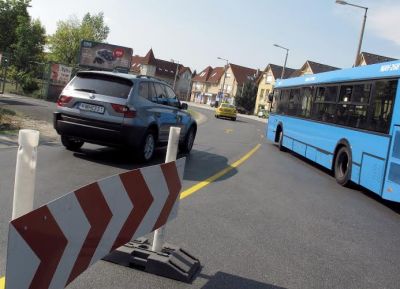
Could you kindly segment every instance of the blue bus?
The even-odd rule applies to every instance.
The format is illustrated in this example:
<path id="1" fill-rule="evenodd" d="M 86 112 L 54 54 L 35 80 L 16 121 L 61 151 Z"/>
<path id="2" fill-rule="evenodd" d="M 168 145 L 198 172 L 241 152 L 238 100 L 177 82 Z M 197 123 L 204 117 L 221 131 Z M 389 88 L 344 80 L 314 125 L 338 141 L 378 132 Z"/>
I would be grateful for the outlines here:
<path id="1" fill-rule="evenodd" d="M 290 150 L 332 171 L 338 183 L 344 186 L 352 182 L 360 185 L 388 200 L 400 202 L 400 89 L 399 85 L 400 71 L 400 61 L 393 61 L 384 63 L 346 69 L 282 80 L 277 80 L 273 93 L 270 97 L 272 106 L 266 131 L 267 139 L 277 143 L 280 150 Z"/>

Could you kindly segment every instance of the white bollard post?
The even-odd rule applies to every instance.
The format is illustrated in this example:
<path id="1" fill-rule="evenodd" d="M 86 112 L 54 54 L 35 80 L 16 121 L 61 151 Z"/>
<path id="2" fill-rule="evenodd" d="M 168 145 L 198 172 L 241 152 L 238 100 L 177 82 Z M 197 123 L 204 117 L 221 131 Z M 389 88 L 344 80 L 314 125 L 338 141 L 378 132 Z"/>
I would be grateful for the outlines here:
<path id="1" fill-rule="evenodd" d="M 179 140 L 181 128 L 177 127 L 171 127 L 170 130 L 169 136 L 166 156 L 165 163 L 171 162 L 176 160 L 177 156 L 178 148 L 179 144 Z M 162 248 L 163 243 L 164 245 L 165 230 L 165 226 L 163 226 L 156 230 L 155 229 L 152 248 L 152 251 L 159 252 Z"/>
<path id="2" fill-rule="evenodd" d="M 19 131 L 19 136 L 18 140 L 19 146 L 17 156 L 14 190 L 14 193 L 12 219 L 13 220 L 33 210 L 33 204 L 35 185 L 37 154 L 37 149 L 39 142 L 39 131 L 26 129 L 24 129 Z"/>

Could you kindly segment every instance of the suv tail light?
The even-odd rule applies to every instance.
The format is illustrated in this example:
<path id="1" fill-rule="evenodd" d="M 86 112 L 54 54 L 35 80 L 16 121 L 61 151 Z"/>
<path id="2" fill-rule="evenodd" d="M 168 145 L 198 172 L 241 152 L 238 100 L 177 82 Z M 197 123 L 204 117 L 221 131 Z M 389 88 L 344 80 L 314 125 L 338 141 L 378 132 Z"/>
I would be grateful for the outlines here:
<path id="1" fill-rule="evenodd" d="M 57 101 L 57 106 L 64 106 L 69 103 L 72 99 L 72 97 L 63 95 L 60 95 L 60 96 Z"/>
<path id="2" fill-rule="evenodd" d="M 132 118 L 136 117 L 136 111 L 134 110 L 132 110 L 128 107 L 124 105 L 116 104 L 111 104 L 111 105 L 115 112 L 122 113 L 124 114 L 124 117 L 128 118 Z"/>

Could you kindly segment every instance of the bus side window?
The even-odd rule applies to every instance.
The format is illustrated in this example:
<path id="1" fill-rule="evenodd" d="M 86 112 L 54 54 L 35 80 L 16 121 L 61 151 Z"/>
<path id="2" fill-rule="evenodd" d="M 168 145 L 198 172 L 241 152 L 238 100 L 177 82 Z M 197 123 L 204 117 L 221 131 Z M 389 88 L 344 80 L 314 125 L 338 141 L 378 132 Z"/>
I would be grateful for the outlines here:
<path id="1" fill-rule="evenodd" d="M 380 81 L 375 81 L 375 89 L 371 101 L 371 108 L 369 111 L 371 115 L 368 117 L 369 121 L 367 129 L 375 131 L 384 133 L 388 133 L 393 109 L 394 100 L 397 89 L 398 81 L 396 80 L 384 80 Z"/>

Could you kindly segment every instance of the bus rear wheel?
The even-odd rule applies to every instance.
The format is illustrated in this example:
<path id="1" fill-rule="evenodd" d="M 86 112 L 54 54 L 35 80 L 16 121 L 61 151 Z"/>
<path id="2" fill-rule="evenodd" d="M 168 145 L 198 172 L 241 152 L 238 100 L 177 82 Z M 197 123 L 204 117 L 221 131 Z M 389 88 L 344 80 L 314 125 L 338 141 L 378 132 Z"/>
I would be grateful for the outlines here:
<path id="1" fill-rule="evenodd" d="M 338 150 L 335 158 L 334 167 L 334 172 L 335 178 L 338 183 L 343 186 L 348 186 L 351 180 L 351 171 L 352 159 L 350 151 L 348 147 L 347 146 L 343 146 Z"/>
<path id="2" fill-rule="evenodd" d="M 283 145 L 283 130 L 281 130 L 279 131 L 278 140 L 278 147 L 280 151 L 284 151 L 286 150 L 284 146 Z"/>

